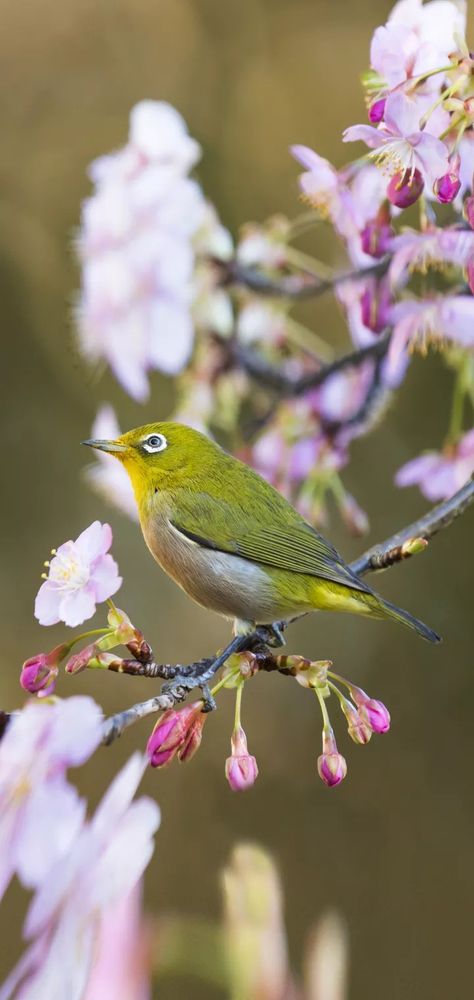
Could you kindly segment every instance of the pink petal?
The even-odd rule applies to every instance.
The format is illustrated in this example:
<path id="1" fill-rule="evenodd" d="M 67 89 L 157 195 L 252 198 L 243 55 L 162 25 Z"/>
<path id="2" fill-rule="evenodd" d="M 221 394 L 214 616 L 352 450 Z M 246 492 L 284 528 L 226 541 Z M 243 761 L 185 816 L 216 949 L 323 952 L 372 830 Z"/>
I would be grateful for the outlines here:
<path id="1" fill-rule="evenodd" d="M 46 626 L 55 624 L 61 620 L 59 610 L 61 598 L 61 592 L 52 584 L 47 579 L 41 586 L 36 596 L 35 603 L 34 613 L 40 624 Z"/>
<path id="2" fill-rule="evenodd" d="M 16 838 L 17 873 L 23 885 L 30 888 L 39 885 L 47 875 L 54 862 L 71 847 L 83 823 L 86 812 L 86 803 L 80 799 L 76 790 L 63 779 L 59 778 L 39 784 L 30 795 L 25 805 Z"/>
<path id="3" fill-rule="evenodd" d="M 109 787 L 97 809 L 91 823 L 95 836 L 105 836 L 107 832 L 115 827 L 130 804 L 148 764 L 148 757 L 136 752 L 116 776 Z"/>
<path id="4" fill-rule="evenodd" d="M 122 579 L 118 574 L 118 565 L 110 554 L 108 554 L 100 557 L 93 569 L 90 582 L 93 586 L 97 603 L 104 601 L 117 592 L 122 583 Z"/>
<path id="5" fill-rule="evenodd" d="M 465 296 L 451 296 L 441 300 L 440 308 L 443 324 L 443 331 L 444 335 L 458 342 L 462 345 L 469 348 L 474 346 L 474 298 L 469 295 Z"/>
<path id="6" fill-rule="evenodd" d="M 158 805 L 149 798 L 143 797 L 131 804 L 116 826 L 101 859 L 100 869 L 94 879 L 91 903 L 100 906 L 111 904 L 130 891 L 138 881 L 151 858 L 153 851 L 153 835 L 159 826 L 160 812 Z M 129 850 L 133 843 L 133 851 Z"/>
<path id="7" fill-rule="evenodd" d="M 314 151 L 310 148 L 306 146 L 297 144 L 290 146 L 290 152 L 295 159 L 307 170 L 313 172 L 319 172 L 322 167 L 325 171 L 329 170 L 335 173 L 334 169 L 330 166 L 329 162 L 321 157 Z"/>
<path id="8" fill-rule="evenodd" d="M 387 137 L 387 132 L 368 125 L 362 124 L 357 124 L 346 129 L 343 134 L 343 142 L 362 141 L 370 148 L 375 149 L 379 148 Z"/>
<path id="9" fill-rule="evenodd" d="M 98 520 L 96 520 L 78 536 L 75 545 L 80 554 L 88 564 L 92 563 L 97 557 L 107 552 L 112 543 L 112 530 L 109 524 L 103 524 Z"/>
<path id="10" fill-rule="evenodd" d="M 83 695 L 76 695 L 60 701 L 53 708 L 54 716 L 49 735 L 48 751 L 56 766 L 66 767 L 77 766 L 85 762 L 101 743 L 103 717 L 102 710 L 91 697 Z"/>
<path id="11" fill-rule="evenodd" d="M 167 374 L 178 374 L 186 364 L 189 359 L 192 350 L 194 338 L 194 331 L 191 316 L 187 307 L 173 301 L 161 299 L 155 302 L 150 311 L 151 334 L 150 353 L 150 364 Z"/>
<path id="12" fill-rule="evenodd" d="M 405 487 L 419 484 L 428 475 L 434 470 L 440 461 L 440 457 L 438 453 L 433 452 L 419 456 L 403 465 L 397 472 L 395 478 L 396 485 L 400 487 Z"/>
<path id="13" fill-rule="evenodd" d="M 418 163 L 426 180 L 432 187 L 436 179 L 449 171 L 449 161 L 447 149 L 442 141 L 429 134 L 425 131 L 417 136 L 416 142 L 412 141 Z"/>
<path id="14" fill-rule="evenodd" d="M 395 135 L 406 137 L 419 131 L 420 127 L 420 119 L 424 111 L 417 100 L 410 98 L 405 94 L 399 91 L 389 95 L 386 101 L 384 118 L 388 129 Z"/>
<path id="15" fill-rule="evenodd" d="M 80 589 L 70 592 L 61 592 L 62 595 L 59 608 L 60 614 L 60 620 L 70 627 L 76 627 L 92 617 L 95 613 L 96 607 L 94 588 L 92 583 L 89 583 Z"/>

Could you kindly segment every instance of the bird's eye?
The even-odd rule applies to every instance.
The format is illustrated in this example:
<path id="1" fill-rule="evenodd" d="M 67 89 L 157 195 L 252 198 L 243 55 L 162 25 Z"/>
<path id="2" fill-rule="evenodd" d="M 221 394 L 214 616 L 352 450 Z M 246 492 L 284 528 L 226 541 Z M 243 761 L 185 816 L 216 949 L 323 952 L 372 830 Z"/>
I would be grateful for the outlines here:
<path id="1" fill-rule="evenodd" d="M 167 446 L 167 439 L 161 434 L 152 434 L 143 440 L 142 445 L 145 451 L 151 454 L 163 451 Z"/>

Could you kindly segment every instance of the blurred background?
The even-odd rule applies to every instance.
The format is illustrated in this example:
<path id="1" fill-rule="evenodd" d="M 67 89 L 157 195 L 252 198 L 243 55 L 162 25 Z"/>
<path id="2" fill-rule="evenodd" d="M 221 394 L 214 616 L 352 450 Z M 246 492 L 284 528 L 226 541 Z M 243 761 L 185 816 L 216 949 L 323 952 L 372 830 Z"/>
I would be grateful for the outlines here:
<path id="1" fill-rule="evenodd" d="M 149 639 L 159 660 L 187 662 L 217 649 L 229 637 L 226 624 L 191 603 L 154 565 L 135 526 L 91 493 L 81 475 L 90 458 L 81 447 L 101 401 L 114 403 L 122 429 L 168 416 L 173 400 L 173 386 L 154 373 L 151 401 L 143 407 L 130 401 L 108 373 L 96 379 L 78 357 L 71 315 L 79 279 L 72 246 L 82 199 L 90 192 L 85 170 L 91 159 L 126 142 L 129 109 L 143 97 L 168 100 L 180 110 L 204 150 L 198 177 L 230 229 L 275 212 L 297 213 L 297 166 L 288 154 L 288 144 L 302 141 L 338 164 L 344 163 L 341 128 L 365 117 L 358 75 L 367 65 L 371 31 L 386 19 L 390 6 L 377 0 L 354 0 L 347 6 L 324 0 L 68 0 L 31 0 L 27 5 L 1 0 L 0 267 L 3 343 L 0 609 L 2 617 L 1 707 L 9 711 L 23 701 L 18 681 L 20 663 L 61 638 L 61 627 L 44 631 L 33 619 L 33 602 L 50 548 L 77 534 L 95 518 L 111 521 L 115 552 L 125 581 L 118 600 Z M 472 858 L 474 807 L 472 792 L 472 511 L 433 542 L 426 553 L 378 579 L 379 590 L 440 630 L 445 642 L 437 649 L 393 625 L 320 615 L 291 628 L 288 651 L 327 659 L 391 708 L 392 732 L 363 749 L 347 742 L 342 721 L 337 735 L 350 770 L 345 784 L 331 792 L 316 777 L 321 725 L 314 698 L 282 676 L 256 677 L 244 699 L 244 724 L 261 772 L 256 787 L 244 796 L 231 793 L 223 777 L 233 716 L 233 693 L 223 692 L 218 712 L 208 721 L 202 748 L 191 764 L 148 774 L 143 789 L 158 800 L 163 816 L 155 856 L 147 874 L 146 905 L 152 911 L 213 920 L 221 912 L 219 873 L 237 841 L 250 838 L 271 851 L 281 872 L 292 967 L 300 971 L 308 928 L 329 908 L 338 911 L 347 923 L 350 945 L 350 998 L 425 1000 L 470 996 L 474 884 Z M 449 416 L 451 380 L 435 355 L 426 362 L 416 360 L 383 426 L 354 445 L 345 481 L 371 516 L 371 541 L 380 540 L 424 511 L 426 504 L 416 490 L 396 491 L 392 476 L 402 462 L 441 441 Z M 59 694 L 90 692 L 109 714 L 154 693 L 151 681 L 89 673 L 60 681 Z M 119 745 L 99 752 L 77 778 L 94 804 L 123 760 L 148 738 L 149 722 L 126 733 Z M 11 889 L 1 914 L 1 979 L 16 957 L 25 898 Z M 168 1000 L 225 996 L 218 988 L 170 971 L 158 984 L 155 995 Z M 329 297 L 306 306 L 306 320 L 339 347 L 345 334 L 335 306 Z M 329 534 L 348 559 L 362 550 L 333 518 Z M 337 264 L 337 251 L 320 232 L 315 251 Z"/>

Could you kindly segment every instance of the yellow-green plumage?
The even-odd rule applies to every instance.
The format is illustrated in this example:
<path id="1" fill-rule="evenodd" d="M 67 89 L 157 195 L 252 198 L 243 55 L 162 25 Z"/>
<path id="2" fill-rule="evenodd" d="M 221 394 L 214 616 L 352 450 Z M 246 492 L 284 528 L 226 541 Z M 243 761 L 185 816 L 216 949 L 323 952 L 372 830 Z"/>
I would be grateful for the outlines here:
<path id="1" fill-rule="evenodd" d="M 277 491 L 252 470 L 195 430 L 175 423 L 164 422 L 146 425 L 121 436 L 116 442 L 91 441 L 86 443 L 113 453 L 124 465 L 132 481 L 145 540 L 157 562 L 199 604 L 237 621 L 241 629 L 320 609 L 351 612 L 378 618 L 393 618 L 414 629 L 426 639 L 437 641 L 439 636 L 407 612 L 392 605 L 376 594 L 349 569 L 333 546 L 311 527 Z"/>

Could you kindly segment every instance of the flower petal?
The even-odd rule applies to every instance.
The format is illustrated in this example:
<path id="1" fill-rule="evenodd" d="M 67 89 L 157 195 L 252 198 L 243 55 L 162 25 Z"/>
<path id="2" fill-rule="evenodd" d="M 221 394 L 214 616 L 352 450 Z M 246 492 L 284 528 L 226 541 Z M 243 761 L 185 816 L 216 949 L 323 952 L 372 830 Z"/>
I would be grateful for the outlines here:
<path id="1" fill-rule="evenodd" d="M 94 588 L 92 583 L 88 583 L 86 586 L 76 590 L 67 592 L 62 591 L 59 608 L 60 618 L 64 623 L 70 627 L 76 627 L 93 616 L 96 609 L 96 605 Z"/>

